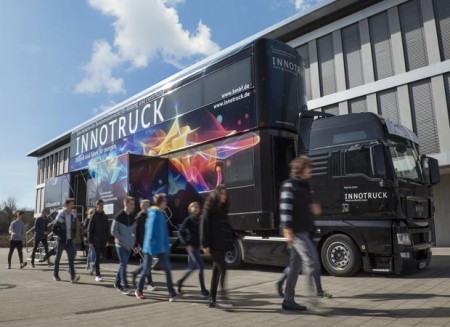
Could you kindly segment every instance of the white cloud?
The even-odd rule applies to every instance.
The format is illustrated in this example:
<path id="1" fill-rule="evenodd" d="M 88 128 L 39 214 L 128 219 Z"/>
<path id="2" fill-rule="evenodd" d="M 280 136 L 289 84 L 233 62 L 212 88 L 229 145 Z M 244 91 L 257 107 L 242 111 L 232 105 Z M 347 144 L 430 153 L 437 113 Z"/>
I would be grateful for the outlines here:
<path id="1" fill-rule="evenodd" d="M 96 93 L 106 91 L 110 94 L 117 93 L 125 93 L 123 85 L 123 78 L 114 78 L 112 75 L 113 70 L 122 63 L 120 56 L 114 53 L 110 45 L 104 40 L 96 40 L 93 46 L 93 51 L 90 62 L 83 67 L 86 73 L 85 77 L 81 82 L 76 85 L 75 90 L 78 93 Z"/>
<path id="2" fill-rule="evenodd" d="M 298 10 L 302 9 L 302 8 L 304 4 L 304 0 L 295 0 L 295 6 L 296 10 Z"/>
<path id="3" fill-rule="evenodd" d="M 113 26 L 115 31 L 113 46 L 109 45 L 106 41 L 97 41 L 91 60 L 84 68 L 86 72 L 86 78 L 76 86 L 76 92 L 95 93 L 105 90 L 109 93 L 124 92 L 123 79 L 114 78 L 112 74 L 115 68 L 124 63 L 130 64 L 135 69 L 146 67 L 151 61 L 160 58 L 167 63 L 180 68 L 189 63 L 198 56 L 207 56 L 219 50 L 219 46 L 211 39 L 211 29 L 200 21 L 195 31 L 189 31 L 183 28 L 176 10 L 174 6 L 184 2 L 184 0 L 132 0 L 128 1 L 116 0 L 89 0 L 90 5 L 104 14 L 114 18 Z M 108 60 L 103 59 L 104 54 Z"/>

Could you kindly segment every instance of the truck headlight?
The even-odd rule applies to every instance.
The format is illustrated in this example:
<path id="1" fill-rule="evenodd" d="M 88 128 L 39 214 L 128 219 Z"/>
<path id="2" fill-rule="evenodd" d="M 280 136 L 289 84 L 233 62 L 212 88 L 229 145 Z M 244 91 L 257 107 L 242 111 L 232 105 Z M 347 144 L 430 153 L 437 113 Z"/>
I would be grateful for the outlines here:
<path id="1" fill-rule="evenodd" d="M 397 240 L 399 245 L 411 245 L 411 241 L 408 233 L 397 233 Z"/>

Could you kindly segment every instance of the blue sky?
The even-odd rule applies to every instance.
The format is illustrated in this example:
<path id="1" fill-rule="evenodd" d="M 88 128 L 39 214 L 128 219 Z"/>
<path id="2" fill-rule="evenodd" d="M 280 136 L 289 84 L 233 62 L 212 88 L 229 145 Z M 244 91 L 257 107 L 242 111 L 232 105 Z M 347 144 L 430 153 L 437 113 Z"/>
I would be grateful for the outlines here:
<path id="1" fill-rule="evenodd" d="M 256 33 L 317 3 L 318 0 L 104 0 L 69 1 L 48 0 L 4 0 L 0 12 L 0 39 L 3 44 L 0 54 L 0 133 L 1 140 L 0 181 L 0 201 L 12 195 L 19 205 L 34 208 L 36 179 L 36 158 L 25 157 L 27 153 L 98 113 L 175 73 L 184 67 Z"/>

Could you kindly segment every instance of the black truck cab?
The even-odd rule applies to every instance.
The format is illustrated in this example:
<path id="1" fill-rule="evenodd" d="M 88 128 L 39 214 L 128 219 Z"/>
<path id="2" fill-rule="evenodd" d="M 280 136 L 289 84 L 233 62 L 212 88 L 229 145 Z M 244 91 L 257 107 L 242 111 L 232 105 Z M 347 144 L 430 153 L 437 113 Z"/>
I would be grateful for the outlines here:
<path id="1" fill-rule="evenodd" d="M 314 199 L 322 204 L 323 214 L 316 219 L 317 232 L 315 238 L 319 245 L 323 265 L 328 272 L 337 276 L 350 276 L 362 267 L 369 272 L 392 272 L 398 274 L 411 270 L 427 267 L 431 259 L 431 244 L 430 221 L 433 216 L 433 204 L 430 186 L 436 184 L 439 178 L 437 160 L 424 156 L 419 156 L 417 136 L 404 126 L 396 124 L 376 114 L 367 112 L 363 113 L 310 119 L 308 124 L 300 122 L 299 135 L 306 135 L 310 130 L 309 139 L 299 139 L 299 145 L 305 149 L 313 161 L 313 176 L 311 183 L 314 194 Z"/>

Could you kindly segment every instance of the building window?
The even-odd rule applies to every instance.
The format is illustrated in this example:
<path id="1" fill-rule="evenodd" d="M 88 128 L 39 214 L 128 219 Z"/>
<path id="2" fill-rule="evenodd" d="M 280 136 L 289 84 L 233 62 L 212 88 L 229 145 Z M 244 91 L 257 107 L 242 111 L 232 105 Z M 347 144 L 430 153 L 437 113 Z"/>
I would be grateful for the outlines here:
<path id="1" fill-rule="evenodd" d="M 397 88 L 385 90 L 377 93 L 377 99 L 378 113 L 383 116 L 397 123 L 399 122 L 399 113 L 397 93 Z"/>
<path id="2" fill-rule="evenodd" d="M 359 31 L 358 24 L 353 24 L 341 30 L 343 52 L 345 68 L 346 85 L 347 89 L 355 87 L 363 84 L 363 73 L 361 55 L 361 46 L 360 35 Z"/>
<path id="3" fill-rule="evenodd" d="M 357 113 L 366 112 L 367 110 L 367 108 L 366 97 L 364 96 L 361 97 L 352 99 L 348 101 L 349 111 L 349 113 Z"/>
<path id="4" fill-rule="evenodd" d="M 432 153 L 439 153 L 439 141 L 437 131 L 435 116 L 434 105 L 432 99 L 431 83 L 430 79 L 419 81 L 409 85 L 411 111 L 413 123 L 413 128 L 420 140 L 420 149 L 421 153 L 429 154 Z"/>
<path id="5" fill-rule="evenodd" d="M 374 66 L 375 80 L 386 78 L 394 75 L 394 72 L 392 60 L 392 53 L 390 35 L 390 31 L 388 17 L 386 11 L 369 18 L 369 25 L 372 48 L 372 53 Z"/>
<path id="6" fill-rule="evenodd" d="M 434 0 L 433 5 L 434 3 L 434 11 L 438 34 L 439 47 L 440 47 L 441 60 L 444 61 L 450 59 L 450 1 L 440 0 Z"/>
<path id="7" fill-rule="evenodd" d="M 317 40 L 317 47 L 319 68 L 320 86 L 321 96 L 323 96 L 337 92 L 336 91 L 336 80 L 335 76 L 334 53 L 332 36 L 333 35 L 329 34 L 322 37 Z"/>
<path id="8" fill-rule="evenodd" d="M 339 104 L 336 103 L 336 104 L 329 105 L 322 108 L 322 112 L 330 113 L 331 114 L 335 115 L 339 115 Z"/>
<path id="9" fill-rule="evenodd" d="M 428 61 L 423 29 L 423 21 L 418 0 L 413 0 L 399 6 L 400 21 L 401 27 L 406 67 L 407 71 L 413 70 L 428 65 Z"/>
<path id="10" fill-rule="evenodd" d="M 310 67 L 310 62 L 309 49 L 308 44 L 305 44 L 297 48 L 297 52 L 299 53 L 303 60 L 303 64 L 305 77 L 306 91 L 307 98 L 310 99 L 312 98 L 311 89 Z"/>

